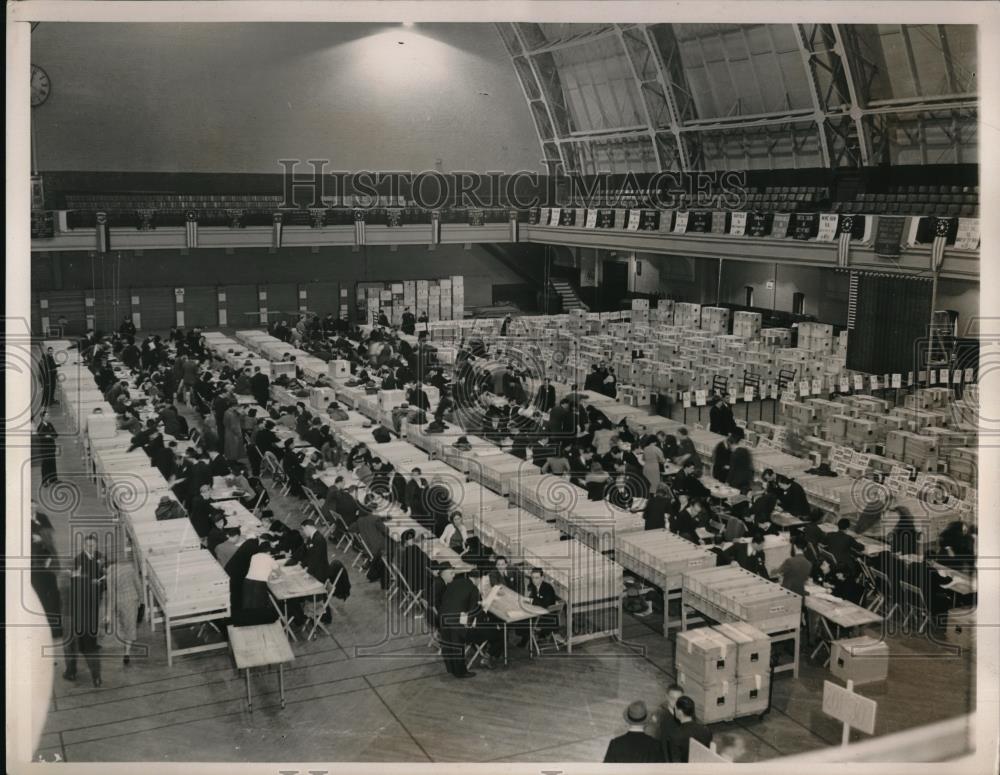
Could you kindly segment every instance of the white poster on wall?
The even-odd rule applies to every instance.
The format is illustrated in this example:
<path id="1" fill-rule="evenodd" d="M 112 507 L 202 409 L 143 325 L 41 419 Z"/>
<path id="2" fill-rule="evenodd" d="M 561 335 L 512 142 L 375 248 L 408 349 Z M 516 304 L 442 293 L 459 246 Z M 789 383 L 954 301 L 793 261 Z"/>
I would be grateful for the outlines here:
<path id="1" fill-rule="evenodd" d="M 817 241 L 824 241 L 831 242 L 835 239 L 840 216 L 836 214 L 820 214 L 820 219 L 817 237 Z"/>
<path id="2" fill-rule="evenodd" d="M 684 233 L 687 229 L 689 216 L 689 212 L 684 211 L 676 213 L 673 231 L 675 233 Z"/>
<path id="3" fill-rule="evenodd" d="M 744 236 L 746 231 L 747 219 L 747 212 L 733 212 L 731 216 L 730 228 L 729 232 L 731 235 Z"/>

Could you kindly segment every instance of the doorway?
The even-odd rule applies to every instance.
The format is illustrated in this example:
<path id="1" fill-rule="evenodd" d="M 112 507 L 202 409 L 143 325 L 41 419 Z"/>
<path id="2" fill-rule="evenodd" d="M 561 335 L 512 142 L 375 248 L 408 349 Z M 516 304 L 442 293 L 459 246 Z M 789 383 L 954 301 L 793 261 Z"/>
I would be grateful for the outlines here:
<path id="1" fill-rule="evenodd" d="M 603 280 L 600 287 L 601 309 L 606 310 L 617 310 L 621 301 L 628 296 L 628 264 L 621 262 L 606 260 L 603 264 Z"/>

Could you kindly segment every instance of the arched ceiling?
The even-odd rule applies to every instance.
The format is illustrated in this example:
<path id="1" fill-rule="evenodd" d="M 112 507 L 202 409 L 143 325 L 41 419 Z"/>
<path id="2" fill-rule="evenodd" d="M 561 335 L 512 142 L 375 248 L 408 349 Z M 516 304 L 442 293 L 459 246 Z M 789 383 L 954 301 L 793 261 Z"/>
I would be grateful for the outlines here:
<path id="1" fill-rule="evenodd" d="M 504 23 L 496 24 L 527 100 L 547 165 L 570 173 L 679 171 L 821 167 L 857 167 L 881 164 L 969 163 L 977 161 L 976 30 L 974 26 L 922 25 L 551 24 Z"/>

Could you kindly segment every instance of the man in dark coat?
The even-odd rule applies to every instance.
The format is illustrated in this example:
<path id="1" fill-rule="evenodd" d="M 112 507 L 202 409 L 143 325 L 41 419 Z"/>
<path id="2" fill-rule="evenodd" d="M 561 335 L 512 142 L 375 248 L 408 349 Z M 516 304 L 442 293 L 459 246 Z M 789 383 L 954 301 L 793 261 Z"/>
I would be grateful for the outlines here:
<path id="1" fill-rule="evenodd" d="M 628 732 L 611 740 L 608 746 L 603 763 L 658 763 L 664 761 L 663 751 L 659 742 L 644 732 L 647 719 L 647 710 L 644 702 L 637 701 L 630 704 L 623 715 L 628 726 Z"/>
<path id="2" fill-rule="evenodd" d="M 406 307 L 402 315 L 401 324 L 401 329 L 403 334 L 411 336 L 415 333 L 416 320 L 410 308 L 411 307 Z"/>
<path id="3" fill-rule="evenodd" d="M 719 397 L 710 410 L 710 431 L 721 435 L 728 436 L 736 432 L 738 428 L 736 424 L 732 409 L 728 402 L 728 395 L 724 395 Z"/>
<path id="4" fill-rule="evenodd" d="M 476 618 L 485 619 L 485 614 L 482 610 L 480 594 L 476 585 L 464 575 L 457 577 L 449 564 L 440 571 L 445 584 L 438 609 L 440 620 L 440 638 L 443 658 L 449 673 L 458 678 L 472 677 L 476 674 L 467 670 L 464 646 L 468 644 L 476 645 L 483 642 L 488 644 L 482 663 L 488 670 L 493 668 L 493 660 L 502 649 L 502 635 L 497 627 L 487 625 Z"/>
<path id="5" fill-rule="evenodd" d="M 810 505 L 803 487 L 793 479 L 783 478 L 777 482 L 781 492 L 778 499 L 779 503 L 784 511 L 796 517 L 804 517 L 810 514 Z"/>
<path id="6" fill-rule="evenodd" d="M 259 366 L 255 366 L 253 375 L 250 379 L 250 385 L 251 393 L 259 405 L 263 407 L 266 406 L 269 398 L 269 376 L 261 371 Z"/>
<path id="7" fill-rule="evenodd" d="M 538 410 L 542 412 L 549 412 L 555 405 L 555 390 L 551 383 L 551 379 L 547 377 L 543 379 L 543 384 L 539 387 L 535 397 L 535 405 Z"/>
<path id="8" fill-rule="evenodd" d="M 712 470 L 712 477 L 724 484 L 728 479 L 731 457 L 734 444 L 732 437 L 727 437 L 716 445 L 713 453 Z"/>
<path id="9" fill-rule="evenodd" d="M 712 732 L 708 727 L 695 721 L 695 708 L 694 701 L 686 695 L 679 698 L 676 703 L 674 712 L 677 724 L 671 731 L 667 741 L 668 761 L 675 763 L 687 763 L 689 759 L 690 740 L 694 739 L 707 748 L 710 744 L 712 739 Z"/>

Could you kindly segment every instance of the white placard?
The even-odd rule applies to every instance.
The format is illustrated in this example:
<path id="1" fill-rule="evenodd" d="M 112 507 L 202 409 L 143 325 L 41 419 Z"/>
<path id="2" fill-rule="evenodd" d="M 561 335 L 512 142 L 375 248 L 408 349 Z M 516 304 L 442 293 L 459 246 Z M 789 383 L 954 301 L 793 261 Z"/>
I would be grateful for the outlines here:
<path id="1" fill-rule="evenodd" d="M 961 370 L 956 370 L 952 375 L 952 384 L 960 384 L 961 382 L 962 374 Z"/>
<path id="2" fill-rule="evenodd" d="M 879 380 L 877 375 L 871 375 L 870 380 L 870 389 L 874 391 L 879 389 Z"/>
<path id="3" fill-rule="evenodd" d="M 910 370 L 907 374 L 907 379 L 906 384 L 909 388 L 913 383 L 914 372 Z"/>
<path id="4" fill-rule="evenodd" d="M 863 391 L 864 387 L 863 375 L 854 375 L 853 382 L 854 387 L 854 391 Z"/>
<path id="5" fill-rule="evenodd" d="M 781 397 L 781 401 L 793 401 L 796 399 L 796 395 L 795 390 L 793 385 L 789 385 L 784 392 Z"/>
<path id="6" fill-rule="evenodd" d="M 832 241 L 835 239 L 840 216 L 836 214 L 820 214 L 820 218 L 817 236 L 817 241 Z"/>
<path id="7" fill-rule="evenodd" d="M 948 385 L 950 381 L 950 377 L 948 369 L 940 369 L 938 375 L 938 382 L 944 385 Z"/>
<path id="8" fill-rule="evenodd" d="M 641 210 L 634 209 L 629 211 L 629 216 L 627 226 L 627 230 L 632 231 L 638 231 L 642 215 Z"/>
<path id="9" fill-rule="evenodd" d="M 596 228 L 597 218 L 597 209 L 588 209 L 586 212 L 585 224 L 585 228 L 590 229 Z"/>
<path id="10" fill-rule="evenodd" d="M 822 392 L 822 383 L 820 379 L 814 378 L 811 382 L 811 394 L 815 396 L 816 395 L 820 395 Z"/>
<path id="11" fill-rule="evenodd" d="M 798 392 L 800 396 L 808 396 L 810 393 L 810 384 L 808 380 L 800 380 Z"/>
<path id="12" fill-rule="evenodd" d="M 850 380 L 846 377 L 841 377 L 839 381 L 839 388 L 841 393 L 846 393 L 850 392 Z"/>
<path id="13" fill-rule="evenodd" d="M 684 391 L 682 394 L 682 402 L 684 408 L 690 408 L 692 405 L 692 395 L 690 391 Z"/>
<path id="14" fill-rule="evenodd" d="M 938 372 L 932 368 L 929 372 L 929 377 L 928 382 L 932 385 L 937 384 L 937 376 Z"/>
<path id="15" fill-rule="evenodd" d="M 966 368 L 964 371 L 964 382 L 968 383 L 974 381 L 973 370 L 972 368 Z"/>
<path id="16" fill-rule="evenodd" d="M 857 694 L 847 689 L 829 681 L 824 681 L 824 687 L 822 709 L 824 713 L 846 724 L 853 729 L 857 729 L 868 734 L 874 734 L 877 705 L 875 701 Z"/>
<path id="17" fill-rule="evenodd" d="M 754 390 L 753 386 L 748 386 L 744 388 L 743 400 L 748 403 L 753 401 L 754 397 Z"/>
<path id="18" fill-rule="evenodd" d="M 541 208 L 539 215 L 539 225 L 549 225 L 551 212 L 550 208 Z"/>
<path id="19" fill-rule="evenodd" d="M 891 376 L 891 388 L 902 388 L 902 378 L 900 373 L 893 373 Z"/>
<path id="20" fill-rule="evenodd" d="M 700 389 L 695 391 L 695 402 L 697 406 L 705 406 L 707 403 L 707 391 L 704 389 Z"/>
<path id="21" fill-rule="evenodd" d="M 769 394 L 772 399 L 777 399 L 779 396 L 779 388 L 777 383 L 772 382 L 769 386 Z"/>
<path id="22" fill-rule="evenodd" d="M 732 235 L 743 236 L 745 235 L 747 222 L 747 212 L 734 212 L 731 216 L 731 220 L 729 233 Z"/>
<path id="23" fill-rule="evenodd" d="M 980 241 L 980 226 L 978 218 L 959 218 L 954 248 L 961 250 L 974 250 L 978 248 Z"/>
<path id="24" fill-rule="evenodd" d="M 681 233 L 686 232 L 689 218 L 689 212 L 684 211 L 682 212 L 677 212 L 674 223 L 673 232 L 676 233 Z"/>
<path id="25" fill-rule="evenodd" d="M 556 226 L 560 225 L 561 213 L 561 208 L 551 208 L 550 214 L 549 225 Z"/>

